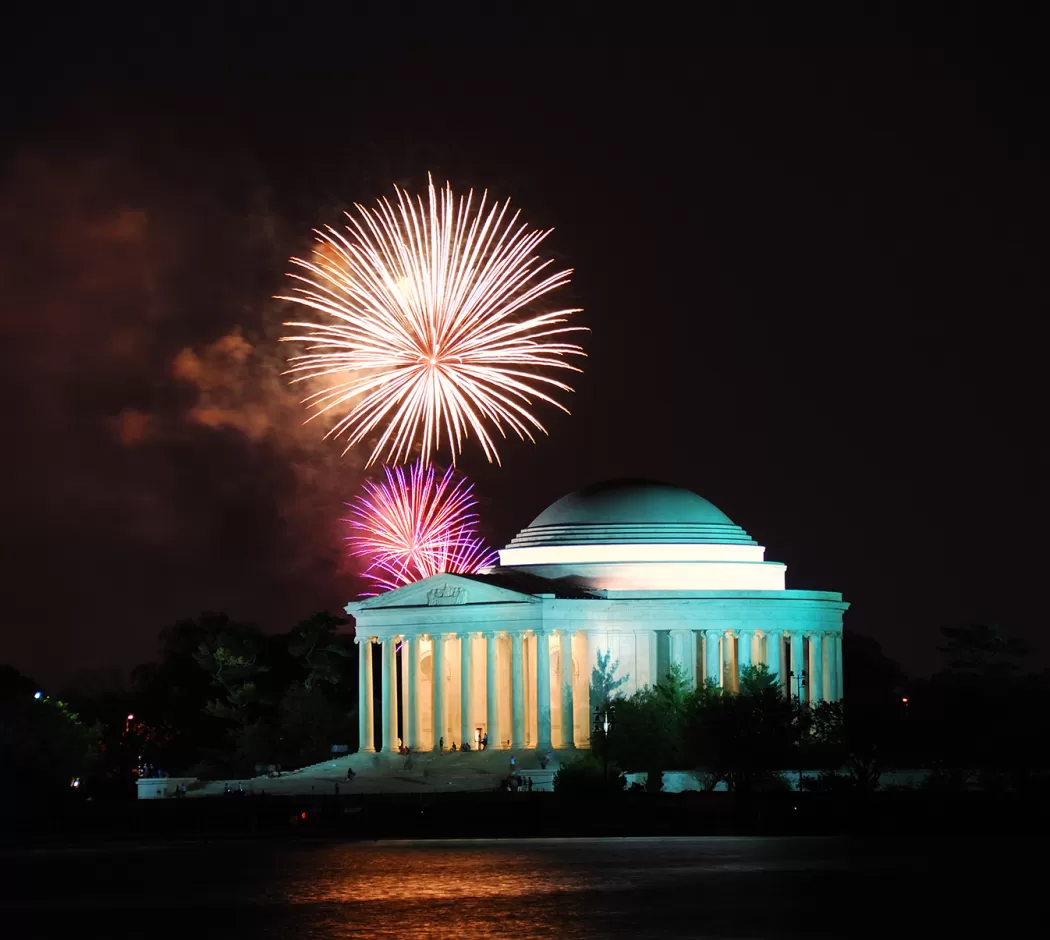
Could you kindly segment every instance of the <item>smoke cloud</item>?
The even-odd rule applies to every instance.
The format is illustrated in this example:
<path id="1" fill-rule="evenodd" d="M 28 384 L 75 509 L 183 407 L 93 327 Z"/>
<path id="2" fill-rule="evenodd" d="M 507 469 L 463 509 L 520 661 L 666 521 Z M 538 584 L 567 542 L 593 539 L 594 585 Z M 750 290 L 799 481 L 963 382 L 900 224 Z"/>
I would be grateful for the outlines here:
<path id="1" fill-rule="evenodd" d="M 281 290 L 288 255 L 303 252 L 308 228 L 286 222 L 270 207 L 265 186 L 217 187 L 206 177 L 187 178 L 129 146 L 109 145 L 78 153 L 41 148 L 15 156 L 0 171 L 0 294 L 4 306 L 0 333 L 8 356 L 0 386 L 11 415 L 9 456 L 3 463 L 3 507 L 10 569 L 5 580 L 20 587 L 6 598 L 8 657 L 31 671 L 70 673 L 95 663 L 149 659 L 158 628 L 207 608 L 222 609 L 270 628 L 284 628 L 315 609 L 338 607 L 361 589 L 343 550 L 342 509 L 361 479 L 361 461 L 324 437 L 320 422 L 306 424 L 301 391 L 288 386 L 279 338 L 284 309 L 272 296 Z"/>

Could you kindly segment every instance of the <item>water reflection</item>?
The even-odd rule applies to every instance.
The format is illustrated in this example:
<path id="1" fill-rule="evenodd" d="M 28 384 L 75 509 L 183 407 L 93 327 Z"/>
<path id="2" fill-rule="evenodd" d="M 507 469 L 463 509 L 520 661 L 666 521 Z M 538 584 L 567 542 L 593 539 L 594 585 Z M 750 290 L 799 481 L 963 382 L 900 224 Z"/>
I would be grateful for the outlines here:
<path id="1" fill-rule="evenodd" d="M 304 936 L 353 937 L 629 937 L 781 936 L 826 935 L 827 924 L 806 924 L 805 910 L 829 912 L 829 899 L 819 889 L 799 898 L 799 889 L 823 876 L 839 880 L 845 872 L 878 874 L 886 860 L 851 856 L 831 840 L 690 839 L 678 840 L 622 840 L 469 841 L 434 843 L 383 843 L 372 846 L 330 846 L 259 900 L 269 904 L 310 906 L 310 927 Z M 763 883 L 758 896 L 754 891 L 756 878 Z"/>
<path id="2" fill-rule="evenodd" d="M 31 918 L 34 936 L 69 936 L 89 918 L 108 937 L 179 937 L 327 938 L 510 937 L 612 938 L 869 936 L 894 927 L 898 911 L 921 900 L 930 907 L 927 857 L 914 846 L 872 851 L 834 839 L 668 839 L 341 843 L 228 843 L 34 853 L 29 860 L 33 892 L 11 894 L 2 906 Z M 892 897 L 893 905 L 872 901 Z"/>
<path id="3" fill-rule="evenodd" d="M 587 890 L 613 891 L 634 888 L 702 874 L 842 867 L 844 860 L 835 852 L 828 853 L 829 840 L 793 840 L 790 855 L 778 850 L 776 841 L 711 839 L 655 840 L 629 839 L 621 840 L 561 840 L 523 841 L 477 840 L 422 843 L 386 842 L 364 848 L 358 845 L 328 846 L 318 867 L 297 871 L 292 880 L 266 897 L 293 903 L 340 902 L 407 902 L 504 899 Z"/>

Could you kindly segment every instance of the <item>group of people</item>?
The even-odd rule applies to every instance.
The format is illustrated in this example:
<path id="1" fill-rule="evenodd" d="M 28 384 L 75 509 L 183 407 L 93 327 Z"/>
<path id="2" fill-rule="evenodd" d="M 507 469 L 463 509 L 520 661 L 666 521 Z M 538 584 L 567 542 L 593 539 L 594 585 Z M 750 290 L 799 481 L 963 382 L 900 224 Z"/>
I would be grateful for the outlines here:
<path id="1" fill-rule="evenodd" d="M 449 753 L 454 753 L 458 750 L 466 752 L 474 750 L 468 741 L 464 741 L 461 747 L 457 747 L 457 743 L 453 740 L 449 749 Z M 486 750 L 488 743 L 488 735 L 486 731 L 477 742 L 476 750 Z M 439 737 L 439 751 L 444 751 L 444 737 Z"/>

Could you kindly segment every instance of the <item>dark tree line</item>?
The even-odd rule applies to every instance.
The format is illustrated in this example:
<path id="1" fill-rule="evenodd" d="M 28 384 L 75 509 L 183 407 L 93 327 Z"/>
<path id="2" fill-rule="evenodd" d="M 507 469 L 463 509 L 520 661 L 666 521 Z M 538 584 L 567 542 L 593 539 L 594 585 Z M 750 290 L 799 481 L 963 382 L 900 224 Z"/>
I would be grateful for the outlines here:
<path id="1" fill-rule="evenodd" d="M 676 667 L 654 686 L 623 697 L 616 664 L 600 657 L 591 678 L 591 710 L 613 715 L 610 733 L 592 731 L 593 754 L 560 773 L 557 783 L 562 790 L 624 787 L 621 771 L 646 773 L 649 789 L 659 790 L 665 770 L 696 770 L 706 788 L 722 783 L 733 792 L 785 788 L 784 771 L 807 771 L 807 787 L 869 791 L 879 788 L 883 773 L 901 769 L 929 770 L 924 786 L 937 788 L 1046 789 L 1050 759 L 1044 742 L 1050 739 L 1050 674 L 1022 671 L 1028 648 L 996 627 L 980 624 L 942 630 L 944 667 L 928 679 L 908 680 L 870 638 L 846 636 L 844 652 L 845 701 L 808 705 L 785 693 L 763 665 L 744 668 L 737 693 L 727 692 L 711 681 L 693 689 Z"/>
<path id="2" fill-rule="evenodd" d="M 944 667 L 928 679 L 908 680 L 871 639 L 846 633 L 844 649 L 845 702 L 807 706 L 784 694 L 763 666 L 746 669 L 736 694 L 710 683 L 691 689 L 676 670 L 654 686 L 624 697 L 625 680 L 606 656 L 595 665 L 591 685 L 591 710 L 613 708 L 611 734 L 592 733 L 593 753 L 560 774 L 559 788 L 623 787 L 622 771 L 646 773 L 651 788 L 658 788 L 665 770 L 695 770 L 710 788 L 721 782 L 734 791 L 752 791 L 784 786 L 782 771 L 824 771 L 813 785 L 873 790 L 886 770 L 928 769 L 928 787 L 1045 788 L 1050 759 L 1050 673 L 1024 671 L 1029 649 L 994 626 L 980 624 L 943 630 Z M 9 667 L 0 667 L 0 765 L 14 772 L 0 774 L 4 791 L 44 794 L 66 791 L 79 778 L 81 792 L 132 794 L 136 771 L 144 764 L 173 775 L 246 776 L 260 764 L 292 768 L 323 760 L 334 743 L 357 749 L 357 650 L 342 618 L 318 612 L 283 634 L 269 635 L 221 614 L 206 613 L 161 631 L 158 660 L 134 668 L 128 688 L 82 684 L 53 697 Z"/>
<path id="3" fill-rule="evenodd" d="M 159 659 L 133 668 L 128 687 L 116 681 L 103 688 L 72 687 L 60 703 L 43 694 L 36 700 L 34 683 L 8 667 L 0 675 L 0 763 L 19 767 L 22 784 L 29 791 L 31 781 L 44 781 L 55 790 L 68 789 L 72 779 L 82 777 L 82 793 L 130 795 L 139 768 L 171 775 L 246 776 L 261 764 L 293 768 L 323 760 L 334 743 L 357 749 L 357 651 L 343 619 L 320 611 L 284 634 L 268 634 L 220 613 L 205 613 L 162 630 L 158 638 Z"/>

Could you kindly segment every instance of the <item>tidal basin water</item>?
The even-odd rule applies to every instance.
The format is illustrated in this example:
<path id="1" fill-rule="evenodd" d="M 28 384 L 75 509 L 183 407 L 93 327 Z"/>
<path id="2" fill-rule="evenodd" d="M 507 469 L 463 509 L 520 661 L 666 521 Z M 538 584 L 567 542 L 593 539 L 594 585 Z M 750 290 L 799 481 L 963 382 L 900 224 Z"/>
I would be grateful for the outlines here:
<path id="1" fill-rule="evenodd" d="M 877 845 L 825 838 L 690 838 L 680 839 L 483 840 L 432 842 L 227 842 L 36 849 L 0 856 L 0 913 L 11 937 L 273 938 L 516 938 L 833 937 L 938 935 L 950 922 L 970 927 L 957 935 L 971 935 L 983 913 L 978 905 L 1002 868 L 1000 851 L 966 842 L 909 844 L 887 839 Z"/>

